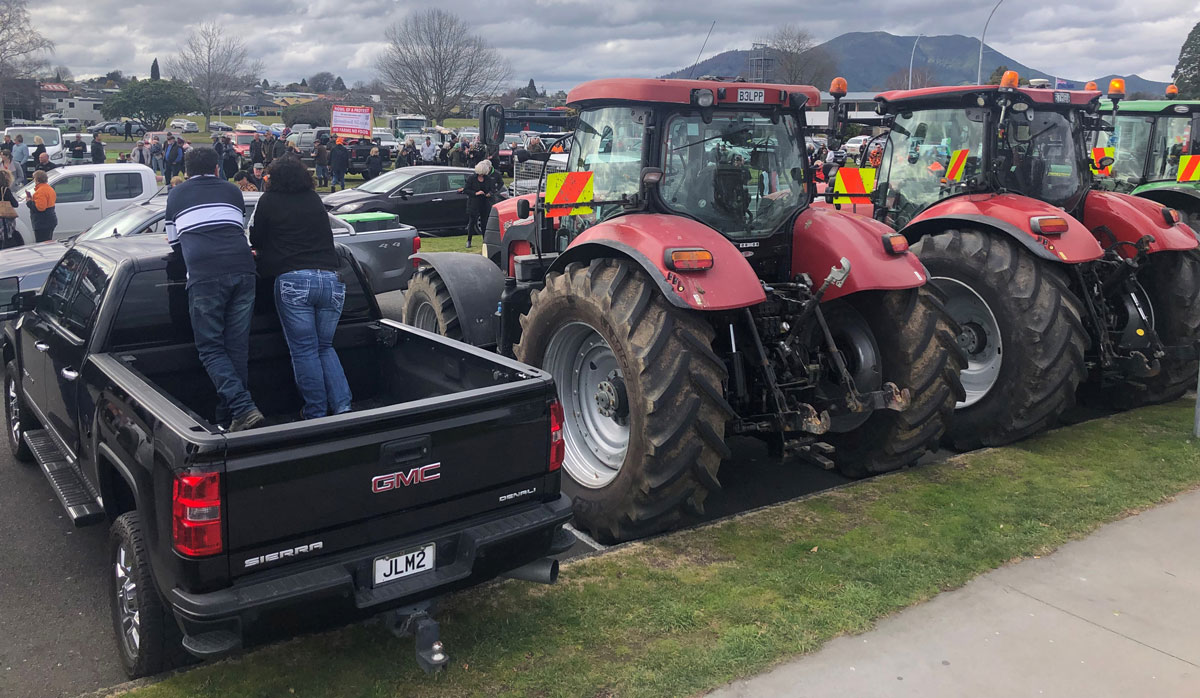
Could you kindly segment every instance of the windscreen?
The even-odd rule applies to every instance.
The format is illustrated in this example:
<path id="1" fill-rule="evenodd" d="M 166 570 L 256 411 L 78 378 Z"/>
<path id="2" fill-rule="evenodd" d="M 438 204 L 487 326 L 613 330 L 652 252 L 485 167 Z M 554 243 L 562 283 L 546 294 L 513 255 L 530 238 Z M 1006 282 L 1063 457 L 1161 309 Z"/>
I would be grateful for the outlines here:
<path id="1" fill-rule="evenodd" d="M 1187 155 L 1191 141 L 1191 119 L 1187 116 L 1174 117 L 1170 116 L 1158 116 L 1151 151 L 1151 159 L 1147 174 L 1148 180 L 1176 180 L 1181 155 Z"/>
<path id="2" fill-rule="evenodd" d="M 78 241 L 84 241 L 102 239 L 112 237 L 116 234 L 122 236 L 133 234 L 138 232 L 153 219 L 162 215 L 162 209 L 133 206 L 118 211 L 103 218 L 79 236 Z"/>
<path id="3" fill-rule="evenodd" d="M 1084 191 L 1088 183 L 1087 162 L 1074 135 L 1074 114 L 1030 109 L 1023 112 L 1009 111 L 997 144 L 997 173 L 1004 188 L 1058 206 L 1072 207 L 1073 200 Z"/>
<path id="4" fill-rule="evenodd" d="M 659 190 L 667 206 L 692 217 L 730 237 L 762 236 L 776 231 L 806 200 L 804 177 L 804 144 L 795 118 L 790 115 L 771 115 L 755 111 L 717 110 L 707 122 L 698 112 L 687 112 L 671 116 L 666 125 L 662 162 L 664 174 Z"/>
<path id="5" fill-rule="evenodd" d="M 236 145 L 248 145 L 252 143 L 254 139 L 253 133 L 248 135 L 236 135 Z"/>
<path id="6" fill-rule="evenodd" d="M 11 136 L 15 139 L 19 135 L 23 136 L 23 142 L 32 149 L 35 143 L 35 137 L 41 136 L 45 146 L 56 146 L 60 144 L 60 131 L 57 129 L 48 129 L 44 128 L 32 129 L 10 128 L 6 130 L 6 134 Z"/>
<path id="7" fill-rule="evenodd" d="M 1112 148 L 1112 156 L 1114 160 L 1110 176 L 1120 181 L 1126 181 L 1135 185 L 1142 180 L 1145 170 L 1147 151 L 1149 147 L 1153 118 L 1142 115 L 1132 115 L 1124 116 L 1118 115 L 1113 131 L 1101 131 L 1097 134 L 1095 148 Z"/>
<path id="8" fill-rule="evenodd" d="M 402 183 L 420 173 L 409 168 L 400 168 L 392 171 L 370 180 L 363 184 L 357 187 L 357 191 L 373 193 L 385 193 L 390 191 Z"/>
<path id="9" fill-rule="evenodd" d="M 888 139 L 879 179 L 887 184 L 888 208 L 894 210 L 899 224 L 903 224 L 929 205 L 963 190 L 959 185 L 978 175 L 983 151 L 984 126 L 983 113 L 959 109 L 936 109 L 898 113 Z M 957 159 L 961 159 L 961 167 L 954 164 Z"/>

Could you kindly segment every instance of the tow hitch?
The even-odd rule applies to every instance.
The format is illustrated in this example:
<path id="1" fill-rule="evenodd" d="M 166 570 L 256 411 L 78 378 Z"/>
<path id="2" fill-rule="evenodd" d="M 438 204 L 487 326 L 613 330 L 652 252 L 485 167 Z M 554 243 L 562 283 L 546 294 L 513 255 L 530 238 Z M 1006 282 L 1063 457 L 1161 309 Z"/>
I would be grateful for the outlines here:
<path id="1" fill-rule="evenodd" d="M 412 635 L 415 639 L 415 655 L 417 663 L 428 674 L 436 673 L 450 661 L 439 638 L 440 626 L 431 616 L 436 607 L 436 601 L 430 600 L 413 605 L 396 609 L 382 613 L 381 618 L 385 625 L 398 637 L 403 638 Z"/>

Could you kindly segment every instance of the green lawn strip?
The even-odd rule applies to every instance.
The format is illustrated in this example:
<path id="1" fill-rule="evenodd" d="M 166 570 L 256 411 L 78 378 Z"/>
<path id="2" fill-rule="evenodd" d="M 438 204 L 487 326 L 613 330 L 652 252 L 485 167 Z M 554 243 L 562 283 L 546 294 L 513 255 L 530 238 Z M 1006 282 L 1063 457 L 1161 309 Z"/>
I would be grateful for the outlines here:
<path id="1" fill-rule="evenodd" d="M 743 515 L 717 524 L 619 548 L 607 554 L 564 564 L 559 584 L 551 588 L 506 581 L 450 597 L 441 616 L 443 636 L 453 660 L 448 672 L 430 678 L 421 673 L 412 658 L 412 640 L 395 639 L 379 625 L 361 625 L 294 640 L 191 671 L 133 692 L 140 698 L 231 696 L 675 696 L 695 694 L 817 648 L 836 635 L 866 631 L 879 618 L 961 585 L 976 575 L 1022 557 L 1042 555 L 1109 522 L 1200 484 L 1200 451 L 1190 439 L 1192 405 L 1182 401 L 1076 425 L 1005 448 L 982 451 Z"/>

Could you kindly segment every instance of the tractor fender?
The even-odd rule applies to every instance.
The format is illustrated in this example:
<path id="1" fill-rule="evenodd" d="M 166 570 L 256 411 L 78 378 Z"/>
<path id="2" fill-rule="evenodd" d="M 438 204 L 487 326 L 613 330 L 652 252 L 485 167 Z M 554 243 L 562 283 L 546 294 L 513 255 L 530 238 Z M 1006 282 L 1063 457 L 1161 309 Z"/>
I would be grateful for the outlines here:
<path id="1" fill-rule="evenodd" d="M 993 230 L 1008 235 L 1037 257 L 1051 261 L 1073 264 L 1097 260 L 1103 256 L 1103 250 L 1087 227 L 1061 209 L 1043 201 L 1015 194 L 977 194 L 954 197 L 932 205 L 910 221 L 900 232 L 913 244 L 923 236 L 950 228 L 966 226 Z M 1032 229 L 1030 219 L 1037 216 L 1056 216 L 1067 220 L 1068 230 L 1062 234 L 1046 235 L 1035 233 Z"/>
<path id="2" fill-rule="evenodd" d="M 504 285 L 504 273 L 490 260 L 480 255 L 451 252 L 419 253 L 409 256 L 423 267 L 430 267 L 439 275 L 446 286 L 459 319 L 464 341 L 475 346 L 483 346 L 495 344 L 497 340 L 496 321 L 496 311 Z"/>
<path id="3" fill-rule="evenodd" d="M 1148 252 L 1179 251 L 1193 249 L 1198 246 L 1196 234 L 1186 224 L 1180 223 L 1169 224 L 1164 216 L 1164 205 L 1148 198 L 1115 192 L 1093 191 L 1088 193 L 1083 210 L 1083 221 L 1094 233 L 1102 246 L 1108 247 L 1119 242 L 1135 243 L 1146 234 L 1153 236 L 1154 242 L 1149 245 Z M 1128 246 L 1123 244 L 1118 250 L 1121 255 L 1128 258 L 1136 257 L 1136 251 Z M 1100 227 L 1106 228 L 1115 240 L 1103 231 Z"/>
<path id="4" fill-rule="evenodd" d="M 1132 193 L 1133 196 L 1147 199 L 1168 207 L 1195 212 L 1200 212 L 1200 189 L 1181 185 L 1179 186 L 1159 186 L 1139 188 Z"/>
<path id="5" fill-rule="evenodd" d="M 638 263 L 658 286 L 668 301 L 676 307 L 710 311 L 747 307 L 763 302 L 766 297 L 761 282 L 741 252 L 726 238 L 711 228 L 692 219 L 673 215 L 640 213 L 622 216 L 590 227 L 577 237 L 562 255 L 557 258 L 548 271 L 561 273 L 571 262 L 587 263 L 596 258 L 623 257 Z M 700 271 L 673 271 L 666 266 L 666 252 L 676 248 L 703 248 L 713 255 L 713 267 Z"/>
<path id="6" fill-rule="evenodd" d="M 793 275 L 805 272 L 818 287 L 844 256 L 851 264 L 850 274 L 841 287 L 830 285 L 823 297 L 825 301 L 865 290 L 897 290 L 922 286 L 929 276 L 920 260 L 911 252 L 896 254 L 886 252 L 883 237 L 894 232 L 886 225 L 863 216 L 827 208 L 810 207 L 799 215 L 794 225 L 791 267 Z"/>

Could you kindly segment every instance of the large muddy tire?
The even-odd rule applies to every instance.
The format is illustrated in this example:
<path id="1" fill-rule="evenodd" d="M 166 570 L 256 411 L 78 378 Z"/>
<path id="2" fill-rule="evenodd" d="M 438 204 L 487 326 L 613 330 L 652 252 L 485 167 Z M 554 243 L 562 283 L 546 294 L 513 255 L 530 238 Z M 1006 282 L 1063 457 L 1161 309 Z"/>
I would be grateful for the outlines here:
<path id="1" fill-rule="evenodd" d="M 1193 345 L 1200 337 L 1200 253 L 1194 250 L 1183 252 L 1161 252 L 1149 256 L 1147 266 L 1139 274 L 1139 279 L 1150 300 L 1156 333 L 1165 346 Z M 1166 402 L 1178 399 L 1197 383 L 1198 362 L 1192 359 L 1163 358 L 1157 375 L 1145 378 L 1127 378 L 1125 385 L 1104 391 L 1114 406 L 1129 407 Z"/>
<path id="2" fill-rule="evenodd" d="M 404 323 L 422 329 L 456 340 L 462 340 L 462 332 L 454 305 L 447 287 L 437 272 L 431 269 L 420 269 L 413 275 L 405 292 L 403 313 Z"/>
<path id="3" fill-rule="evenodd" d="M 573 498 L 576 524 L 604 541 L 619 541 L 642 537 L 671 528 L 687 515 L 699 512 L 709 491 L 719 487 L 717 473 L 721 460 L 730 454 L 723 440 L 726 421 L 735 415 L 722 394 L 727 369 L 711 349 L 712 329 L 700 315 L 672 307 L 636 265 L 623 260 L 597 259 L 588 265 L 570 264 L 563 273 L 548 274 L 544 289 L 533 293 L 531 311 L 521 318 L 522 338 L 514 350 L 518 359 L 552 372 L 565 415 L 564 437 L 566 444 L 563 489 Z"/>
<path id="4" fill-rule="evenodd" d="M 182 634 L 169 608 L 158 592 L 151 573 L 149 549 L 142 532 L 138 512 L 129 512 L 118 517 L 111 527 L 109 537 L 109 591 L 112 620 L 118 651 L 122 665 L 129 678 L 137 678 L 159 673 L 183 662 Z"/>
<path id="5" fill-rule="evenodd" d="M 922 238 L 913 248 L 928 270 L 931 280 L 944 295 L 946 309 L 960 328 L 959 345 L 967 355 L 967 366 L 960 375 L 966 397 L 958 403 L 948 435 L 949 444 L 960 450 L 1007 444 L 1053 426 L 1062 413 L 1074 405 L 1076 391 L 1085 374 L 1085 353 L 1089 340 L 1083 325 L 1080 303 L 1069 288 L 1066 273 L 1059 265 L 1038 258 L 1005 236 L 972 229 L 950 230 Z"/>
<path id="6" fill-rule="evenodd" d="M 966 365 L 966 359 L 957 343 L 957 328 L 940 301 L 936 289 L 928 287 L 910 290 L 860 293 L 851 297 L 854 306 L 867 322 L 878 346 L 882 378 L 910 391 L 910 404 L 904 411 L 877 410 L 859 427 L 847 433 L 829 435 L 825 440 L 835 447 L 838 471 L 849 477 L 859 477 L 891 471 L 913 463 L 928 450 L 936 447 L 951 422 L 956 402 L 965 398 L 958 374 Z"/>

